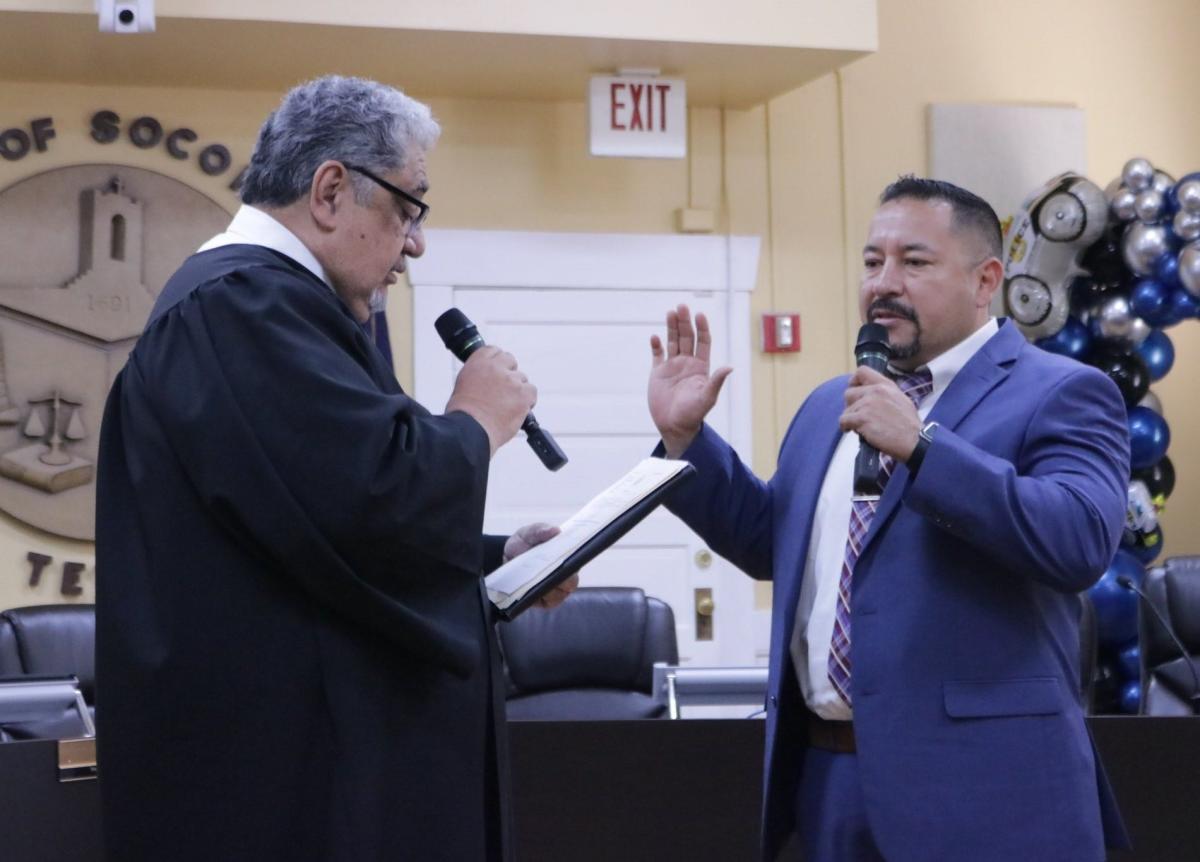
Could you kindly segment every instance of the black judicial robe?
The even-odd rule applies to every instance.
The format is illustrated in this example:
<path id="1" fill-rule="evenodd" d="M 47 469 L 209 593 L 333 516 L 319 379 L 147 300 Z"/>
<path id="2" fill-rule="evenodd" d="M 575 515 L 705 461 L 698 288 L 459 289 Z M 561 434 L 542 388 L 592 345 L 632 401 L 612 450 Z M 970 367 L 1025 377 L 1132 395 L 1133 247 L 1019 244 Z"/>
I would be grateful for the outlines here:
<path id="1" fill-rule="evenodd" d="M 326 285 L 288 257 L 261 247 L 235 244 L 193 255 L 168 283 L 108 400 L 101 434 L 97 512 L 97 711 L 103 821 L 107 856 L 116 862 L 187 860 L 475 860 L 508 858 L 501 679 L 480 580 L 485 555 L 498 549 L 480 535 L 490 448 L 483 428 L 466 414 L 432 415 L 405 394 L 361 327 Z"/>

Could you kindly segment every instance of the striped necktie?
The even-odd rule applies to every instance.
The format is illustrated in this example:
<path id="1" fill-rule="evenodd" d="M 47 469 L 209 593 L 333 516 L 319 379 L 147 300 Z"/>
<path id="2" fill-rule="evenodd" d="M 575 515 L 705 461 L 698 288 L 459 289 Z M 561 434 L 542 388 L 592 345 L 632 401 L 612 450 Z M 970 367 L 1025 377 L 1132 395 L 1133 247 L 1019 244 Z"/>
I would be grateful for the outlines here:
<path id="1" fill-rule="evenodd" d="M 855 498 L 852 503 L 849 531 L 839 582 L 836 610 L 828 664 L 828 676 L 835 689 L 847 704 L 851 704 L 850 687 L 851 666 L 850 611 L 850 600 L 853 571 L 879 503 L 879 497 L 869 498 Z M 931 372 L 923 368 L 909 374 L 902 374 L 895 379 L 899 387 L 918 408 L 923 400 L 933 389 Z M 879 484 L 881 494 L 895 466 L 894 458 L 886 454 L 881 454 Z"/>

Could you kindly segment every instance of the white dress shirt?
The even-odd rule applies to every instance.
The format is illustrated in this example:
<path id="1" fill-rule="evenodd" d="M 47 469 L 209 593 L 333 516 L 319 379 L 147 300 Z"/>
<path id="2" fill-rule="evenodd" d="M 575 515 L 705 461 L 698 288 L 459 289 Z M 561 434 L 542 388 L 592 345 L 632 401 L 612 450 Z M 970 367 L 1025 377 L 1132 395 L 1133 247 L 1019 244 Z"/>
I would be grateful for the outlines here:
<path id="1" fill-rule="evenodd" d="M 848 432 L 843 435 L 827 468 L 815 510 L 790 650 L 795 669 L 805 701 L 811 711 L 824 719 L 845 721 L 852 719 L 852 710 L 839 695 L 828 678 L 828 663 L 837 602 L 838 587 L 849 531 L 854 463 L 860 446 L 858 433 Z M 924 419 L 959 371 L 999 329 L 997 321 L 990 317 L 985 324 L 957 345 L 931 360 L 926 366 L 932 374 L 933 388 L 917 412 Z"/>
<path id="2" fill-rule="evenodd" d="M 205 242 L 197 251 L 202 252 L 232 244 L 246 244 L 262 246 L 283 254 L 306 268 L 332 289 L 332 285 L 320 264 L 312 253 L 294 233 L 270 215 L 252 206 L 243 204 L 238 210 L 226 231 Z"/>

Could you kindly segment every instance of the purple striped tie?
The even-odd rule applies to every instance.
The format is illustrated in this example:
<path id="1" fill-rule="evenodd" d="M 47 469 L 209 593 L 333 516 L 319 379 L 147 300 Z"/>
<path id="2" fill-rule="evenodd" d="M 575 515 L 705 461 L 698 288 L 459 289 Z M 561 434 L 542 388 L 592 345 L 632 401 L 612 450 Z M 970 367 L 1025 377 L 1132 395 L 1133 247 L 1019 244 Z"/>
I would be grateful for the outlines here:
<path id="1" fill-rule="evenodd" d="M 849 528 L 849 533 L 839 580 L 837 604 L 828 664 L 828 676 L 835 689 L 847 704 L 851 705 L 850 686 L 851 665 L 850 610 L 850 599 L 853 569 L 861 551 L 863 541 L 869 529 L 879 503 L 877 498 L 853 499 Z M 921 369 L 911 374 L 903 374 L 896 379 L 898 386 L 918 408 L 933 387 L 931 373 L 926 369 Z M 879 482 L 881 494 L 889 479 L 895 463 L 893 457 L 881 453 Z"/>

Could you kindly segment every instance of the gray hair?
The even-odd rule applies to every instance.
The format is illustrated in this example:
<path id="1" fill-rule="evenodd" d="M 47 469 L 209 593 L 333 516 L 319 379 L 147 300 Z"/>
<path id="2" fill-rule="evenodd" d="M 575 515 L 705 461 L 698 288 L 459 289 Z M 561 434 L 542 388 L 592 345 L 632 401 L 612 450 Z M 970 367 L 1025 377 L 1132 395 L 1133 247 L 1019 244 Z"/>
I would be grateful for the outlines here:
<path id="1" fill-rule="evenodd" d="M 326 75 L 293 88 L 263 124 L 239 190 L 243 203 L 285 207 L 308 194 L 317 168 L 327 160 L 345 161 L 380 174 L 403 168 L 406 156 L 414 147 L 422 151 L 432 148 L 441 133 L 427 106 L 386 85 L 366 79 Z M 370 180 L 353 173 L 356 197 L 362 201 L 369 190 Z"/>

